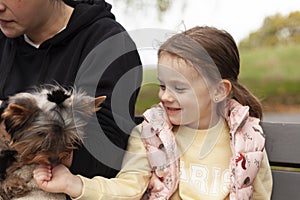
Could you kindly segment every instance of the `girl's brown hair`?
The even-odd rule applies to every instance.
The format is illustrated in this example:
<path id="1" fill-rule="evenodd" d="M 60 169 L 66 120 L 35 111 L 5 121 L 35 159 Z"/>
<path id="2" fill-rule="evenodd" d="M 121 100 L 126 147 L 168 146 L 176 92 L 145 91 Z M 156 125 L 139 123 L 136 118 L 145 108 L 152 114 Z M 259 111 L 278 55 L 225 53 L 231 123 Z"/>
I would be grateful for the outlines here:
<path id="1" fill-rule="evenodd" d="M 197 66 L 202 73 L 212 81 L 218 82 L 222 79 L 226 79 L 231 82 L 232 86 L 230 97 L 238 101 L 240 104 L 249 106 L 250 110 L 250 115 L 258 118 L 262 118 L 262 108 L 258 99 L 245 87 L 238 82 L 238 77 L 240 70 L 240 61 L 238 48 L 232 36 L 228 32 L 211 27 L 203 26 L 205 27 L 194 27 L 182 33 L 174 35 L 161 45 L 158 54 L 159 56 L 165 51 L 180 57 L 189 62 L 194 66 Z"/>

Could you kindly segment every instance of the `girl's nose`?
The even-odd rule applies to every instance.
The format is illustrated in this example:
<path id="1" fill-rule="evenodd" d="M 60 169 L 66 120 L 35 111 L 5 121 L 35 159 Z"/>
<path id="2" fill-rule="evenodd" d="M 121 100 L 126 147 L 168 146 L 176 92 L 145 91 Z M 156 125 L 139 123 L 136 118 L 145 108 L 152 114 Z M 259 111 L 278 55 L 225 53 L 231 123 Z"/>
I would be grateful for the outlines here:
<path id="1" fill-rule="evenodd" d="M 174 96 L 173 92 L 168 89 L 163 90 L 165 91 L 160 91 L 162 92 L 161 97 L 161 101 L 166 101 L 164 102 L 168 101 L 169 101 L 169 102 L 174 100 Z"/>

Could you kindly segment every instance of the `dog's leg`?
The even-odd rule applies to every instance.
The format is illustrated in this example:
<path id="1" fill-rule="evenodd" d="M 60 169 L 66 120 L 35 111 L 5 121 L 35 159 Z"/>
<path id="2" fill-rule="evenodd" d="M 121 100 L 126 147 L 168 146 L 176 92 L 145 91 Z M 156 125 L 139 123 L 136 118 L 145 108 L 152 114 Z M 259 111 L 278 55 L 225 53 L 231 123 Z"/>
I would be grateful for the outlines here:
<path id="1" fill-rule="evenodd" d="M 3 181 L 3 189 L 6 195 L 10 198 L 16 197 L 20 197 L 25 196 L 28 192 L 29 194 L 30 190 L 27 186 L 24 180 L 24 179 L 21 178 L 13 175 L 9 176 Z"/>
<path id="2" fill-rule="evenodd" d="M 3 190 L 2 187 L 2 183 L 0 183 L 0 200 L 10 200 L 10 199 Z"/>
<path id="3" fill-rule="evenodd" d="M 34 166 L 19 166 L 22 164 L 18 163 L 15 163 L 7 169 L 7 175 L 6 179 L 2 182 L 2 186 L 3 190 L 9 198 L 26 196 L 24 195 L 28 194 L 31 190 L 30 186 L 29 188 L 27 182 L 32 179 L 32 167 Z"/>

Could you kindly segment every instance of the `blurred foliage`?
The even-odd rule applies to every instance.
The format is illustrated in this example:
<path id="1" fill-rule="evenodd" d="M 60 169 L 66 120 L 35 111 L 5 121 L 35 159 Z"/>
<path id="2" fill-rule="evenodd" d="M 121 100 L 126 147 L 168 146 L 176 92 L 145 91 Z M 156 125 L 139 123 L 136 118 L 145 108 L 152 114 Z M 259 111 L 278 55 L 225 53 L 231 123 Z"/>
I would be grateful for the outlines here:
<path id="1" fill-rule="evenodd" d="M 300 43 L 297 44 L 281 45 L 276 46 L 262 47 L 254 49 L 242 50 L 240 52 L 241 61 L 240 78 L 240 82 L 251 90 L 261 101 L 264 111 L 270 111 L 274 112 L 284 110 L 286 111 L 292 109 L 300 110 L 300 70 L 299 66 L 300 60 Z"/>
<path id="2" fill-rule="evenodd" d="M 143 81 L 142 85 L 137 101 L 135 109 L 136 109 L 136 113 L 137 115 L 141 115 L 145 110 L 152 107 L 153 105 L 158 103 L 159 101 L 158 97 L 159 87 L 159 83 L 157 77 L 157 69 L 155 68 L 147 68 L 143 70 Z"/>
<path id="3" fill-rule="evenodd" d="M 160 12 L 164 12 L 168 10 L 171 6 L 171 2 L 169 1 L 177 1 L 175 0 L 150 0 L 152 1 L 146 0 L 114 0 L 115 3 L 121 2 L 119 1 L 125 2 L 126 5 L 128 5 L 128 9 L 130 7 L 138 8 L 141 9 L 145 7 L 152 6 L 154 5 Z"/>
<path id="4" fill-rule="evenodd" d="M 246 39 L 242 40 L 239 44 L 241 63 L 241 73 L 239 79 L 242 84 L 249 88 L 251 92 L 260 99 L 264 111 L 268 112 L 287 111 L 291 111 L 300 110 L 300 70 L 299 66 L 300 60 L 300 11 L 292 12 L 288 15 L 284 16 L 277 14 L 265 18 L 262 26 L 256 31 L 251 33 Z M 157 81 L 156 69 L 145 69 L 143 84 L 136 106 L 136 114 L 139 115 L 159 101 L 157 96 L 159 88 Z"/>
<path id="5" fill-rule="evenodd" d="M 280 14 L 276 14 L 272 16 L 269 16 L 265 18 L 262 26 L 257 31 L 250 33 L 248 37 L 240 41 L 239 46 L 240 49 L 248 49 L 261 47 L 266 46 L 284 45 L 289 44 L 300 43 L 300 12 L 298 11 L 289 13 L 291 14 L 284 16 Z"/>
<path id="6" fill-rule="evenodd" d="M 187 1 L 173 0 L 113 0 L 114 3 L 125 3 L 126 7 L 126 12 L 145 12 L 149 10 L 151 10 L 157 12 L 158 20 L 162 20 L 163 17 L 166 12 L 171 9 L 175 2 L 178 1 L 181 3 L 181 7 L 182 11 L 185 9 Z M 155 8 L 154 9 L 154 10 L 151 9 Z"/>

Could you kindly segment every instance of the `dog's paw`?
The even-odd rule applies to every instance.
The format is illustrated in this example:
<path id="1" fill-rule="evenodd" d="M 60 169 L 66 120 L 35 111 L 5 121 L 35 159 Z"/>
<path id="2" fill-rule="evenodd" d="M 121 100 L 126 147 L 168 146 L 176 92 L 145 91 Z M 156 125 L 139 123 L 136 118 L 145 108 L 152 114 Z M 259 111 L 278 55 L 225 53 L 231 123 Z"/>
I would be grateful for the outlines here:
<path id="1" fill-rule="evenodd" d="M 17 177 L 11 177 L 7 179 L 3 182 L 3 189 L 6 194 L 11 198 L 16 197 L 21 197 L 26 195 L 30 190 L 24 181 L 24 180 Z"/>
<path id="2" fill-rule="evenodd" d="M 0 189 L 0 200 L 9 200 L 10 199 L 2 189 L 1 187 Z"/>

